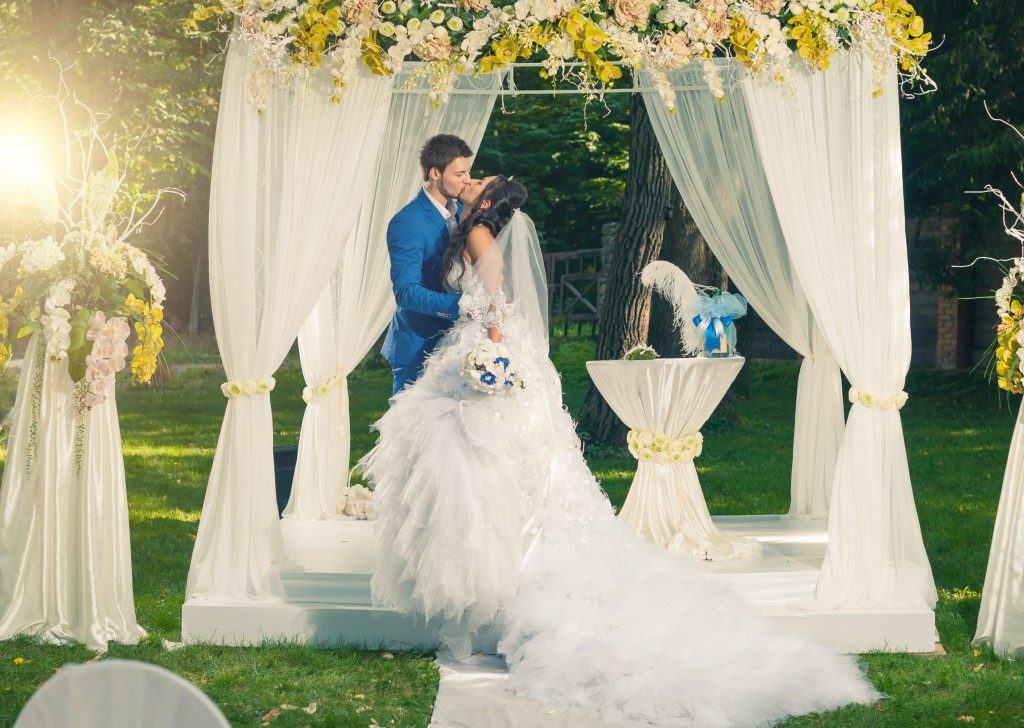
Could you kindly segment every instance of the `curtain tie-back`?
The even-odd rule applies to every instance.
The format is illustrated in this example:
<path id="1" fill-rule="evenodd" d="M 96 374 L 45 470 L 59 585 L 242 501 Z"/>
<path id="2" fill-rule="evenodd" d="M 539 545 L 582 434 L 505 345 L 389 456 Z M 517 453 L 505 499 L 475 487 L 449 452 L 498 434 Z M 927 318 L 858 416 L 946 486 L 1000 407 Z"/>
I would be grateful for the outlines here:
<path id="1" fill-rule="evenodd" d="M 640 462 L 653 462 L 659 464 L 670 464 L 690 462 L 702 453 L 703 436 L 699 431 L 676 439 L 642 430 L 630 430 L 627 436 L 627 442 L 630 453 Z"/>
<path id="2" fill-rule="evenodd" d="M 225 382 L 221 386 L 221 390 L 225 397 L 229 399 L 240 397 L 269 394 L 276 387 L 276 380 L 272 377 L 262 377 L 262 378 L 246 380 L 233 380 Z"/>
<path id="3" fill-rule="evenodd" d="M 327 380 L 316 387 L 306 386 L 303 391 L 302 398 L 306 404 L 310 404 L 315 401 L 326 396 L 332 390 L 337 386 L 346 380 L 347 375 L 340 372 L 336 373 Z"/>
<path id="4" fill-rule="evenodd" d="M 909 397 L 907 391 L 902 391 L 893 394 L 879 395 L 869 391 L 863 391 L 851 386 L 848 397 L 850 402 L 854 404 L 858 403 L 870 409 L 888 410 L 893 408 L 902 409 Z"/>

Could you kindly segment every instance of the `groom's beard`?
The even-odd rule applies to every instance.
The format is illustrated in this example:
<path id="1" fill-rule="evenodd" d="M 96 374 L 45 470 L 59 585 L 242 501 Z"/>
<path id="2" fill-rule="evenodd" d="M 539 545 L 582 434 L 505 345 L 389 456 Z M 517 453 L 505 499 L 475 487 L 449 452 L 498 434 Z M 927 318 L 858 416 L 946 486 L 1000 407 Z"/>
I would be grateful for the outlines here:
<path id="1" fill-rule="evenodd" d="M 438 183 L 438 191 L 442 194 L 449 200 L 458 200 L 458 199 L 462 193 L 462 189 L 457 192 L 453 192 L 447 188 L 443 183 Z"/>

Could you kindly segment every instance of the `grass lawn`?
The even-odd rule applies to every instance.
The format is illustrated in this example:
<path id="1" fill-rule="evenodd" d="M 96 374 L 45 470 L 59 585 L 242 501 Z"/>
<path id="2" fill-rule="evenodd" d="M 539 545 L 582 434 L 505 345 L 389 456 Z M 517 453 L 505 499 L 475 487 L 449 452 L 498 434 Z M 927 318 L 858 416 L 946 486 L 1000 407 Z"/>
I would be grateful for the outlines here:
<path id="1" fill-rule="evenodd" d="M 130 503 L 136 604 L 140 623 L 151 633 L 148 641 L 135 647 L 112 646 L 106 656 L 146 660 L 176 671 L 210 694 L 235 726 L 256 726 L 274 707 L 318 705 L 314 715 L 287 709 L 268 723 L 273 726 L 427 726 L 438 680 L 430 655 L 272 645 L 255 648 L 189 647 L 167 653 L 160 640 L 178 640 L 185 582 L 205 487 L 224 408 L 219 369 L 186 372 L 160 390 L 124 388 L 119 395 Z M 977 376 L 913 371 L 907 387 L 912 396 L 903 416 L 911 470 L 924 536 L 941 596 L 936 616 L 946 656 L 866 655 L 872 680 L 889 698 L 875 706 L 854 708 L 789 721 L 786 726 L 1024 726 L 1024 664 L 1003 661 L 971 647 L 1001 479 L 1014 415 Z M 788 508 L 789 457 L 797 370 L 795 363 L 751 362 L 749 399 L 740 403 L 732 419 L 713 419 L 705 430 L 706 448 L 697 464 L 712 513 L 777 513 Z M 63 664 L 94 658 L 87 648 L 50 646 L 22 638 L 0 644 L 0 727 L 9 726 L 35 689 Z M 383 412 L 390 387 L 389 371 L 369 361 L 351 377 L 355 456 L 363 454 L 373 442 L 367 426 Z M 277 444 L 296 443 L 302 414 L 301 375 L 293 359 L 281 373 L 273 396 Z M 635 464 L 622 448 L 588 448 L 588 459 L 616 506 L 622 504 Z M 587 381 L 582 366 L 590 347 L 572 343 L 555 351 L 571 411 L 578 412 Z M 13 401 L 13 381 L 0 387 L 0 405 L 6 410 Z"/>

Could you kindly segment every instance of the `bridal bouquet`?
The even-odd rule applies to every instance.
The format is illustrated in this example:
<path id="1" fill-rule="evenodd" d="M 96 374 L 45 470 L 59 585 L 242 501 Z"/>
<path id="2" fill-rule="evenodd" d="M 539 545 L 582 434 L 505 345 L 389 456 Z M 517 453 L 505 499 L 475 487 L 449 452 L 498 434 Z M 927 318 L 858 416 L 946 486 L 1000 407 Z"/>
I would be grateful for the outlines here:
<path id="1" fill-rule="evenodd" d="M 503 393 L 524 388 L 524 383 L 513 366 L 506 346 L 486 339 L 481 341 L 467 353 L 461 375 L 472 389 L 489 395 Z"/>
<path id="2" fill-rule="evenodd" d="M 34 387 L 41 388 L 44 362 L 67 363 L 67 371 L 74 383 L 77 406 L 90 409 L 106 400 L 107 386 L 116 373 L 130 365 L 132 375 L 140 384 L 152 380 L 163 345 L 162 328 L 165 287 L 148 255 L 129 241 L 158 215 L 157 206 L 162 195 L 177 190 L 161 190 L 148 196 L 151 205 L 143 206 L 143 194 L 116 204 L 126 176 L 100 134 L 101 121 L 85 104 L 72 98 L 62 81 L 61 92 L 54 98 L 64 118 L 86 118 L 86 128 L 67 131 L 60 150 L 59 178 L 40 166 L 31 176 L 30 190 L 39 217 L 36 235 L 29 239 L 11 242 L 0 248 L 0 368 L 10 361 L 14 341 L 36 333 L 36 371 L 32 373 Z M 130 350 L 128 340 L 134 331 L 135 341 Z"/>

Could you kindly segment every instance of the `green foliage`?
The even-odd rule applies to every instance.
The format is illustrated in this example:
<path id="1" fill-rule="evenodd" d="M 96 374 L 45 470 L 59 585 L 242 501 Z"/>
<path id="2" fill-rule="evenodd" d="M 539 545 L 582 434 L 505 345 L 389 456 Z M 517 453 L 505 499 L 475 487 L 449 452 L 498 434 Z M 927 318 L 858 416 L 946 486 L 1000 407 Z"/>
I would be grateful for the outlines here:
<path id="1" fill-rule="evenodd" d="M 917 0 L 916 9 L 927 19 L 938 43 L 924 64 L 939 86 L 936 92 L 904 102 L 901 107 L 904 161 L 905 193 L 909 215 L 960 215 L 963 228 L 912 252 L 912 265 L 929 282 L 957 283 L 965 293 L 972 291 L 977 271 L 952 271 L 949 265 L 968 262 L 978 255 L 1013 256 L 1015 245 L 994 249 L 993 235 L 1002 229 L 997 203 L 992 197 L 967 194 L 991 184 L 1009 193 L 1017 189 L 1010 173 L 1024 174 L 1024 145 L 1010 129 L 987 118 L 985 102 L 994 116 L 1024 128 L 1024 53 L 1024 18 L 1019 3 L 1002 0 Z"/>
<path id="2" fill-rule="evenodd" d="M 628 166 L 629 115 L 627 94 L 608 94 L 603 102 L 594 100 L 588 105 L 583 97 L 570 95 L 507 97 L 496 105 L 474 166 L 474 175 L 512 174 L 527 186 L 530 197 L 525 209 L 536 222 L 546 252 L 601 247 L 601 226 L 617 220 Z M 528 69 L 522 75 L 522 87 L 527 88 L 544 88 Z"/>
<path id="3" fill-rule="evenodd" d="M 103 132 L 128 166 L 123 200 L 132 200 L 141 191 L 173 186 L 186 192 L 186 201 L 168 200 L 163 217 L 132 243 L 154 252 L 166 262 L 169 312 L 180 319 L 187 314 L 196 255 L 205 249 L 208 208 L 208 189 L 222 62 L 220 51 L 226 39 L 217 35 L 185 36 L 180 22 L 193 8 L 188 0 L 97 0 L 81 3 L 69 1 L 49 3 L 9 0 L 0 7 L 0 128 L 22 114 L 48 138 L 56 132 L 52 106 L 30 100 L 57 90 L 58 64 L 47 57 L 52 53 L 67 69 L 65 76 L 71 90 L 94 110 L 110 115 Z"/>

